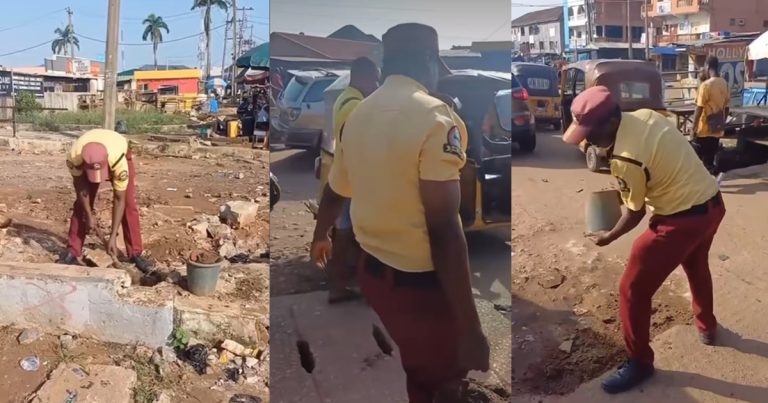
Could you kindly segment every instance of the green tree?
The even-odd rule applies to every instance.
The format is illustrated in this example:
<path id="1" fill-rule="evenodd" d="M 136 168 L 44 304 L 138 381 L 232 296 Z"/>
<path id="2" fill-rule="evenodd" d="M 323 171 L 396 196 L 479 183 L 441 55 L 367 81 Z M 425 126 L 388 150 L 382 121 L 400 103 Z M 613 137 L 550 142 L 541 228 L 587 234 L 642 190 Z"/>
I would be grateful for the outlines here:
<path id="1" fill-rule="evenodd" d="M 30 92 L 25 91 L 17 94 L 15 100 L 15 105 L 17 109 L 17 113 L 21 115 L 31 115 L 35 113 L 40 111 L 42 107 L 37 101 L 34 94 Z"/>
<path id="2" fill-rule="evenodd" d="M 163 36 L 162 32 L 164 29 L 166 33 L 169 33 L 169 28 L 161 16 L 157 16 L 154 14 L 150 14 L 143 22 L 145 29 L 142 38 L 143 41 L 151 40 L 153 44 L 154 65 L 156 71 L 158 66 L 157 59 L 157 53 L 159 44 L 163 42 Z"/>
<path id="3" fill-rule="evenodd" d="M 69 50 L 72 45 L 80 51 L 79 42 L 72 25 L 67 25 L 63 30 L 60 28 L 56 28 L 54 32 L 58 37 L 52 41 L 51 46 L 52 51 L 56 54 L 62 54 L 69 57 Z"/>
<path id="4" fill-rule="evenodd" d="M 193 0 L 193 5 L 191 10 L 200 9 L 204 9 L 204 29 L 206 40 L 206 71 L 205 69 L 206 80 L 210 79 L 211 69 L 211 10 L 213 7 L 217 7 L 224 11 L 227 11 L 229 7 L 229 2 L 226 0 Z"/>

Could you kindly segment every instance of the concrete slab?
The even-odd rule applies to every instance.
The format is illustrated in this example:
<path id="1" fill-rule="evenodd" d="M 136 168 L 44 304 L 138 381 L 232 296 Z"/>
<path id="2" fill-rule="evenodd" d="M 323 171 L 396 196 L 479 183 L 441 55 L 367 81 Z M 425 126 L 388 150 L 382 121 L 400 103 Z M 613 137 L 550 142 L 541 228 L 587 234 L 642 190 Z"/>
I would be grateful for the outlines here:
<path id="1" fill-rule="evenodd" d="M 137 381 L 136 373 L 132 370 L 116 366 L 94 365 L 84 368 L 74 364 L 63 363 L 52 372 L 49 378 L 30 401 L 32 403 L 59 403 L 67 401 L 67 397 L 76 393 L 76 403 L 132 403 L 132 390 Z"/>
<path id="2" fill-rule="evenodd" d="M 372 325 L 376 324 L 383 328 L 375 314 L 363 303 L 328 306 L 325 292 L 315 292 L 306 294 L 279 296 L 271 300 L 270 348 L 271 354 L 270 383 L 271 399 L 273 403 L 299 403 L 356 403 L 360 402 L 381 403 L 391 403 L 406 402 L 405 379 L 396 350 L 391 358 L 383 355 L 372 337 Z M 307 373 L 301 366 L 296 345 L 298 338 L 297 329 L 309 344 L 316 364 L 312 374 Z M 291 317 L 291 309 L 295 316 L 295 324 Z"/>
<path id="3" fill-rule="evenodd" d="M 47 332 L 72 332 L 99 340 L 127 344 L 137 343 L 153 346 L 159 346 L 165 343 L 173 328 L 173 314 L 172 297 L 163 301 L 150 303 L 129 294 L 127 288 L 130 284 L 130 276 L 123 270 L 97 268 L 97 269 L 49 264 L 13 263 L 0 263 L 0 287 L 3 291 L 3 302 L 0 306 L 0 325 L 14 325 L 22 327 L 38 327 Z"/>
<path id="4" fill-rule="evenodd" d="M 223 303 L 214 298 L 206 298 L 193 296 L 183 297 L 177 296 L 174 303 L 174 324 L 195 334 L 196 338 L 213 342 L 228 338 L 248 343 L 251 348 L 255 347 L 263 349 L 269 345 L 269 321 L 268 312 L 260 312 L 255 307 L 251 308 L 245 307 L 235 304 Z"/>

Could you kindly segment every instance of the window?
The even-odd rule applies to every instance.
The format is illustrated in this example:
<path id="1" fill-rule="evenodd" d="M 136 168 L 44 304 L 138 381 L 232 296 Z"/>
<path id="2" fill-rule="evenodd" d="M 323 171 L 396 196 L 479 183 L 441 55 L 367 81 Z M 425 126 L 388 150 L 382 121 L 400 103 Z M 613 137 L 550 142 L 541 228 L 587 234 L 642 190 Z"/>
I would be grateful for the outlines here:
<path id="1" fill-rule="evenodd" d="M 576 38 L 580 38 L 578 39 L 582 38 L 583 32 L 581 31 L 577 31 L 576 34 Z"/>
<path id="2" fill-rule="evenodd" d="M 520 27 L 520 35 L 525 35 L 525 29 L 524 27 Z"/>
<path id="3" fill-rule="evenodd" d="M 549 50 L 553 50 L 552 51 L 556 50 L 556 46 L 554 41 L 550 41 L 549 44 Z"/>
<path id="4" fill-rule="evenodd" d="M 640 40 L 644 31 L 644 28 L 642 27 L 631 27 L 632 39 L 635 40 Z"/>
<path id="5" fill-rule="evenodd" d="M 736 20 L 735 18 L 731 18 L 730 21 L 730 26 L 735 26 L 736 24 Z"/>
<path id="6" fill-rule="evenodd" d="M 768 28 L 768 20 L 764 20 L 763 22 L 763 26 L 764 28 Z"/>
<path id="7" fill-rule="evenodd" d="M 575 76 L 575 69 L 570 69 L 565 72 L 566 75 L 565 84 L 563 91 L 563 95 L 566 96 L 574 96 L 573 87 Z"/>
<path id="8" fill-rule="evenodd" d="M 622 99 L 646 99 L 650 98 L 650 84 L 646 82 L 639 82 L 625 81 L 620 84 L 620 91 Z"/>
<path id="9" fill-rule="evenodd" d="M 142 84 L 141 89 L 143 91 L 149 91 L 149 84 L 144 83 L 146 84 Z"/>
<path id="10" fill-rule="evenodd" d="M 624 39 L 624 28 L 623 26 L 619 26 L 607 25 L 609 26 L 605 26 L 605 36 L 606 38 L 617 39 Z"/>
<path id="11" fill-rule="evenodd" d="M 327 87 L 335 81 L 334 79 L 323 79 L 325 80 L 316 81 L 312 86 L 307 92 L 304 98 L 304 103 L 311 103 L 322 102 L 324 98 L 324 92 Z"/>
<path id="12" fill-rule="evenodd" d="M 577 95 L 584 91 L 584 90 L 586 86 L 585 79 L 585 74 L 584 72 L 580 70 L 576 70 L 575 72 L 574 79 L 574 90 L 576 95 Z"/>
<path id="13" fill-rule="evenodd" d="M 602 37 L 604 36 L 604 32 L 603 26 L 597 26 L 595 30 L 596 30 L 596 36 L 598 37 Z"/>
<path id="14" fill-rule="evenodd" d="M 305 88 L 306 84 L 298 79 L 298 77 L 294 77 L 288 84 L 281 94 L 281 98 L 289 103 L 294 103 L 298 101 L 303 92 Z"/>
<path id="15" fill-rule="evenodd" d="M 542 41 L 540 41 L 539 44 L 539 49 L 542 50 L 546 50 L 545 43 Z"/>

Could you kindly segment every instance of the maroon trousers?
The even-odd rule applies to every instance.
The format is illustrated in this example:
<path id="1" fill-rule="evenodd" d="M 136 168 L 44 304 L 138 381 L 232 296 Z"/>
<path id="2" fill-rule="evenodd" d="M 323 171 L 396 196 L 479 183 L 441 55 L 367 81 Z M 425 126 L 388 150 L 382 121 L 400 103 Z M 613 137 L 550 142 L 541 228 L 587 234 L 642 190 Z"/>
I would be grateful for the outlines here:
<path id="1" fill-rule="evenodd" d="M 457 365 L 458 337 L 459 329 L 455 318 L 449 307 L 449 302 L 434 272 L 413 274 L 400 271 L 385 265 L 363 251 L 358 268 L 358 276 L 361 289 L 368 303 L 378 315 L 387 331 L 399 349 L 402 365 L 407 377 L 407 391 L 410 403 L 433 403 L 437 391 L 445 385 L 459 381 L 466 377 L 468 371 L 459 369 Z"/>
<path id="2" fill-rule="evenodd" d="M 703 205 L 695 206 L 687 211 L 670 216 L 651 216 L 649 227 L 633 244 L 627 266 L 620 283 L 620 315 L 626 347 L 629 357 L 651 365 L 654 359 L 654 353 L 650 346 L 651 298 L 677 266 L 682 265 L 687 277 L 692 295 L 692 306 L 697 328 L 702 332 L 707 333 L 715 331 L 717 324 L 713 311 L 713 288 L 708 259 L 708 254 L 716 232 L 725 214 L 725 209 L 720 193 Z"/>
<path id="3" fill-rule="evenodd" d="M 129 179 L 126 194 L 125 212 L 121 223 L 128 257 L 141 255 L 143 249 L 140 226 L 139 210 L 136 201 L 135 165 L 130 150 L 126 156 L 128 164 Z M 68 236 L 68 249 L 71 254 L 76 257 L 81 257 L 84 242 L 87 234 L 84 209 L 75 201 L 72 214 Z M 91 209 L 93 209 L 100 184 L 89 184 L 89 201 Z"/>

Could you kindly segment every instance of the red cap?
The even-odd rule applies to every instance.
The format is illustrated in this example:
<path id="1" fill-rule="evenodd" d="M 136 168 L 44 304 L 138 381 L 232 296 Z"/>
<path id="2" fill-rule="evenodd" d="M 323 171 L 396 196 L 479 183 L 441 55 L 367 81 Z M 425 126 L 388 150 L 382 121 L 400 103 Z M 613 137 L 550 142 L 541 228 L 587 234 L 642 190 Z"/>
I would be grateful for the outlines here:
<path id="1" fill-rule="evenodd" d="M 87 176 L 88 180 L 92 183 L 100 183 L 109 177 L 109 171 L 108 154 L 105 146 L 100 143 L 92 142 L 84 145 L 81 153 L 83 162 L 82 166 Z"/>
<path id="2" fill-rule="evenodd" d="M 573 116 L 573 121 L 563 136 L 563 141 L 569 144 L 578 144 L 586 138 L 594 128 L 609 119 L 617 107 L 618 103 L 610 92 L 606 86 L 595 86 L 584 91 L 575 98 L 571 106 L 571 112 Z"/>

